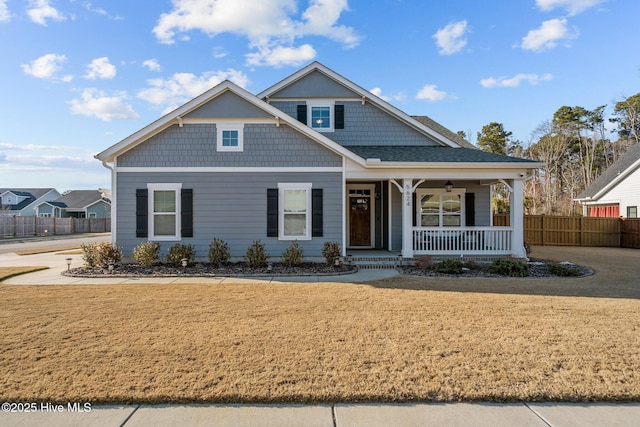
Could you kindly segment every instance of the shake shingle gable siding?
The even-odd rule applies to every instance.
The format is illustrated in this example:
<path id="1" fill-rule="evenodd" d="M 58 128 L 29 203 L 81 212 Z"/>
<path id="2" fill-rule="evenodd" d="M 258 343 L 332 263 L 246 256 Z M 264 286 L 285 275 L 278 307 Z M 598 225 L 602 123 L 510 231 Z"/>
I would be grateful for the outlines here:
<path id="1" fill-rule="evenodd" d="M 284 167 L 288 166 L 309 167 L 339 167 L 343 164 L 341 157 L 307 138 L 286 125 L 278 127 L 272 125 L 248 124 L 244 126 L 244 152 L 216 152 L 216 128 L 214 124 L 186 124 L 181 128 L 177 125 L 172 126 L 163 132 L 152 137 L 144 143 L 128 151 L 118 158 L 118 167 Z"/>
<path id="2" fill-rule="evenodd" d="M 468 162 L 491 163 L 505 163 L 509 162 L 526 163 L 532 162 L 531 160 L 511 157 L 492 153 L 488 153 L 480 150 L 467 148 L 434 147 L 428 146 L 350 146 L 349 149 L 360 156 L 366 159 L 379 159 L 384 162 L 425 162 L 448 163 L 464 163 Z"/>

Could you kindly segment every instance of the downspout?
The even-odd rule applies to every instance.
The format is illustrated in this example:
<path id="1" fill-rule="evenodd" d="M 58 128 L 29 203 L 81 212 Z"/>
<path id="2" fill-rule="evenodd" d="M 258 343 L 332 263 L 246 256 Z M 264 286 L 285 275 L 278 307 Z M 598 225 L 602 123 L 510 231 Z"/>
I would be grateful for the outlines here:
<path id="1" fill-rule="evenodd" d="M 106 161 L 102 161 L 102 166 L 111 171 L 111 213 L 110 217 L 111 227 L 111 242 L 114 246 L 116 243 L 116 223 L 115 219 L 116 217 L 115 213 L 117 208 L 116 193 L 116 182 L 115 163 L 115 159 L 113 167 L 109 165 Z"/>

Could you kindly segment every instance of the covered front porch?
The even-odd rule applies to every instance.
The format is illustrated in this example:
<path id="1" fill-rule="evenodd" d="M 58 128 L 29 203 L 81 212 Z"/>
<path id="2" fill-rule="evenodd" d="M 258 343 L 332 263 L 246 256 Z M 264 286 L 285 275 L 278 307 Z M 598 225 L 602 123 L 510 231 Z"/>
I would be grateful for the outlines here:
<path id="1" fill-rule="evenodd" d="M 381 250 L 397 254 L 406 259 L 421 255 L 486 257 L 503 256 L 524 257 L 522 196 L 523 192 L 523 179 L 509 179 L 471 180 L 452 177 L 447 179 L 408 178 L 373 181 L 348 181 L 346 185 L 345 210 L 345 254 L 365 250 Z M 508 188 L 511 210 L 510 226 L 493 226 L 491 183 L 501 182 Z"/>

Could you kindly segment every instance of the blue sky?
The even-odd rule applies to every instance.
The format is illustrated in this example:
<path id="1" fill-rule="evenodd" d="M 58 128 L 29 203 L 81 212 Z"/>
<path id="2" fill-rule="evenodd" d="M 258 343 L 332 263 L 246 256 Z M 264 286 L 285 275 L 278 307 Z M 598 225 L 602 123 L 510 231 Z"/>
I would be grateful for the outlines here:
<path id="1" fill-rule="evenodd" d="M 110 187 L 110 174 L 93 156 L 226 78 L 257 94 L 315 59 L 411 115 L 427 115 L 453 131 L 465 130 L 473 143 L 483 125 L 497 120 L 526 146 L 534 129 L 564 105 L 593 108 L 607 103 L 609 114 L 616 101 L 640 92 L 640 59 L 636 30 L 640 4 L 637 0 L 450 0 L 443 2 L 416 0 L 176 0 L 170 1 L 148 0 L 0 0 L 0 187 L 56 187 L 59 191 Z"/>

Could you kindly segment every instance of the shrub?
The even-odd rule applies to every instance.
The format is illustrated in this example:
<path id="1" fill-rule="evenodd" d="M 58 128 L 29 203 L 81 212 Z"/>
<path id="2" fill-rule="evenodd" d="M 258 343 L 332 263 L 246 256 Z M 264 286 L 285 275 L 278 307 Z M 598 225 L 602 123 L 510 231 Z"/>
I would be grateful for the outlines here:
<path id="1" fill-rule="evenodd" d="M 148 267 L 158 260 L 159 256 L 160 248 L 160 243 L 156 242 L 144 242 L 141 243 L 133 249 L 133 257 L 137 263 L 144 267 Z"/>
<path id="2" fill-rule="evenodd" d="M 525 241 L 524 244 L 525 251 L 528 256 L 530 254 L 532 250 L 531 245 L 530 243 Z"/>
<path id="3" fill-rule="evenodd" d="M 464 264 L 462 261 L 454 259 L 445 259 L 435 265 L 435 271 L 439 273 L 450 274 L 461 274 L 463 271 Z"/>
<path id="4" fill-rule="evenodd" d="M 101 243 L 82 244 L 81 247 L 83 254 L 82 258 L 88 268 L 102 268 L 110 264 L 118 264 L 122 258 L 122 251 L 120 247 L 106 242 L 99 242 Z"/>
<path id="5" fill-rule="evenodd" d="M 209 247 L 208 258 L 212 265 L 218 268 L 228 263 L 230 259 L 229 245 L 225 242 L 215 237 Z"/>
<path id="6" fill-rule="evenodd" d="M 268 257 L 265 250 L 265 245 L 260 242 L 260 240 L 255 240 L 248 248 L 245 254 L 245 261 L 249 268 L 258 268 L 266 266 L 268 261 Z"/>
<path id="7" fill-rule="evenodd" d="M 575 267 L 570 266 L 563 264 L 558 264 L 552 263 L 554 264 L 547 264 L 547 270 L 552 274 L 562 277 L 573 277 L 578 276 L 581 274 L 579 269 Z"/>
<path id="8" fill-rule="evenodd" d="M 192 245 L 186 245 L 177 243 L 172 246 L 169 249 L 167 257 L 167 263 L 179 267 L 182 265 L 182 259 L 187 258 L 187 264 L 193 263 L 195 256 L 195 251 Z"/>
<path id="9" fill-rule="evenodd" d="M 493 261 L 488 270 L 490 273 L 504 276 L 519 277 L 526 277 L 529 273 L 529 269 L 527 264 L 521 261 L 513 259 L 506 258 L 504 259 L 497 259 Z"/>
<path id="10" fill-rule="evenodd" d="M 423 256 L 419 256 L 415 257 L 415 266 L 423 270 L 430 270 L 433 266 L 433 260 L 431 255 L 421 255 Z"/>
<path id="11" fill-rule="evenodd" d="M 283 264 L 289 267 L 297 266 L 303 263 L 303 254 L 304 253 L 303 249 L 299 246 L 297 241 L 294 241 L 286 250 L 282 255 Z"/>
<path id="12" fill-rule="evenodd" d="M 331 266 L 334 265 L 336 259 L 338 259 L 341 255 L 340 246 L 338 242 L 325 242 L 322 251 L 322 255 L 325 257 L 327 264 Z"/>

